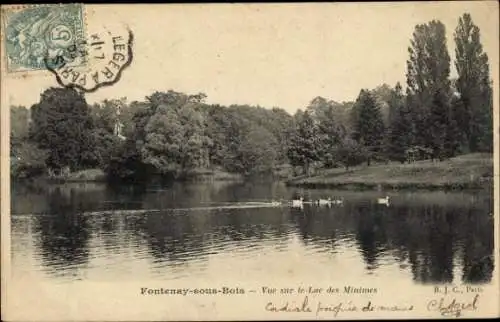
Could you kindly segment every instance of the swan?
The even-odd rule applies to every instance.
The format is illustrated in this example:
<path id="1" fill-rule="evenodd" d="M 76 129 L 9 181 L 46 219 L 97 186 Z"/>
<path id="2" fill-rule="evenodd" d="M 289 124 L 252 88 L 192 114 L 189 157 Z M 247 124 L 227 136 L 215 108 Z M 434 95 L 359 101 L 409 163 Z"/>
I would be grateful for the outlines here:
<path id="1" fill-rule="evenodd" d="M 303 206 L 303 197 L 300 197 L 300 199 L 296 199 L 292 200 L 292 207 L 302 208 Z"/>
<path id="2" fill-rule="evenodd" d="M 388 206 L 389 204 L 389 196 L 384 197 L 386 198 L 378 198 L 377 201 L 378 204 L 384 204 Z"/>
<path id="3" fill-rule="evenodd" d="M 332 201 L 331 198 L 325 199 L 321 199 L 321 198 L 317 200 L 318 205 L 331 205 Z"/>
<path id="4" fill-rule="evenodd" d="M 281 201 L 272 201 L 271 204 L 271 206 L 276 207 L 280 206 L 281 205 Z"/>
<path id="5" fill-rule="evenodd" d="M 341 198 L 333 200 L 333 204 L 341 205 L 343 204 L 343 200 L 344 199 Z"/>

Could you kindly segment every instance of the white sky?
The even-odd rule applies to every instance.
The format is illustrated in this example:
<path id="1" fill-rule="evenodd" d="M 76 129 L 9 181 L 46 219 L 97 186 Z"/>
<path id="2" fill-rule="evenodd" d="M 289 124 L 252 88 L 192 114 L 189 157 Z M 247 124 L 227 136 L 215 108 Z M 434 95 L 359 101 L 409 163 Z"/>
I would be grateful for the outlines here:
<path id="1" fill-rule="evenodd" d="M 474 22 L 480 27 L 484 48 L 490 57 L 493 75 L 498 79 L 498 4 L 494 2 L 452 2 L 435 3 L 322 4 L 184 5 L 86 5 L 87 23 L 93 27 L 114 22 L 126 23 L 134 33 L 134 61 L 123 73 L 121 80 L 111 87 L 106 87 L 86 96 L 89 104 L 107 98 L 127 97 L 129 101 L 142 99 L 156 90 L 163 91 L 171 89 L 188 93 L 205 92 L 209 103 L 260 105 L 266 107 L 278 106 L 292 113 L 299 108 L 304 108 L 316 95 L 339 101 L 354 100 L 361 88 L 373 88 L 384 83 L 394 85 L 398 80 L 404 85 L 408 47 L 415 25 L 437 19 L 445 23 L 450 54 L 454 58 L 453 33 L 460 15 L 466 12 L 471 13 Z M 9 104 L 29 106 L 38 101 L 40 93 L 48 87 L 58 85 L 49 72 L 28 73 L 23 77 L 6 76 L 2 94 Z"/>

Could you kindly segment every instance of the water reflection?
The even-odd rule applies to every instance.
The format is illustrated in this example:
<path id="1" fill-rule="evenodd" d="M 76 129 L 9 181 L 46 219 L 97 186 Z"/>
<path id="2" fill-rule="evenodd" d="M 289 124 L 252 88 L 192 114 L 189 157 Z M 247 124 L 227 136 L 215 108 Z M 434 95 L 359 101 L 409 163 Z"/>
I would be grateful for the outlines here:
<path id="1" fill-rule="evenodd" d="M 87 218 L 80 213 L 79 209 L 84 208 L 87 203 L 91 200 L 89 195 L 85 194 L 78 196 L 75 189 L 64 190 L 66 189 L 57 188 L 47 193 L 47 206 L 49 214 L 57 214 L 57 216 L 40 216 L 36 217 L 35 226 L 35 231 L 39 232 L 39 238 L 35 242 L 40 251 L 43 266 L 52 266 L 57 269 L 62 268 L 66 271 L 71 271 L 84 265 L 88 262 L 89 252 L 89 241 L 91 228 Z"/>
<path id="2" fill-rule="evenodd" d="M 359 192 L 310 190 L 305 192 L 313 199 L 332 194 L 344 198 L 344 204 L 325 207 L 307 205 L 302 209 L 279 207 L 231 209 L 216 209 L 217 205 L 233 202 L 269 201 L 273 199 L 290 199 L 296 192 L 305 193 L 276 184 L 271 185 L 214 183 L 176 184 L 166 187 L 109 187 L 102 185 L 67 185 L 43 187 L 15 186 L 12 191 L 12 220 L 14 263 L 21 270 L 41 270 L 56 278 L 103 278 L 109 274 L 124 278 L 133 278 L 140 266 L 142 274 L 162 274 L 174 278 L 188 274 L 210 274 L 210 261 L 216 256 L 222 256 L 230 263 L 254 263 L 257 267 L 263 253 L 278 259 L 279 254 L 295 257 L 300 252 L 304 262 L 315 261 L 326 269 L 335 265 L 353 265 L 349 258 L 356 256 L 364 274 L 377 274 L 397 265 L 398 270 L 411 272 L 415 283 L 446 283 L 459 279 L 468 283 L 483 283 L 491 281 L 493 270 L 493 224 L 491 195 L 484 192 L 474 193 L 391 193 L 391 206 L 376 205 L 377 192 Z M 111 214 L 86 213 L 111 209 L 155 209 L 159 211 L 136 214 L 119 212 Z M 212 205 L 212 210 L 178 210 L 174 209 Z M 34 261 L 21 261 L 30 249 Z M 283 265 L 283 273 L 291 269 Z"/>

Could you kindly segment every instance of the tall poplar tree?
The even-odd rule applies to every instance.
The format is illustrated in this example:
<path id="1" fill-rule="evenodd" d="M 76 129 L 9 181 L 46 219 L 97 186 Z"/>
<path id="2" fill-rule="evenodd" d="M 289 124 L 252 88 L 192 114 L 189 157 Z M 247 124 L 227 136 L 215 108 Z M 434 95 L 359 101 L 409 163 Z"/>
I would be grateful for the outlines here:
<path id="1" fill-rule="evenodd" d="M 416 144 L 428 147 L 436 146 L 436 139 L 431 137 L 446 125 L 438 122 L 445 122 L 446 118 L 435 117 L 444 110 L 448 110 L 449 98 L 451 94 L 449 77 L 450 71 L 450 58 L 446 44 L 446 33 L 445 26 L 439 21 L 433 20 L 426 24 L 417 25 L 408 49 L 410 56 L 407 62 L 407 74 L 406 74 L 408 90 L 407 89 L 408 102 L 414 124 L 415 136 L 413 141 Z"/>
<path id="2" fill-rule="evenodd" d="M 456 55 L 455 66 L 457 70 L 458 76 L 456 83 L 456 88 L 459 94 L 461 106 L 463 110 L 459 118 L 459 127 L 464 130 L 470 152 L 478 151 L 492 151 L 493 136 L 492 129 L 493 122 L 492 119 L 492 89 L 490 79 L 488 57 L 484 51 L 480 39 L 480 29 L 473 22 L 470 14 L 466 13 L 459 20 L 454 35 L 456 46 Z"/>

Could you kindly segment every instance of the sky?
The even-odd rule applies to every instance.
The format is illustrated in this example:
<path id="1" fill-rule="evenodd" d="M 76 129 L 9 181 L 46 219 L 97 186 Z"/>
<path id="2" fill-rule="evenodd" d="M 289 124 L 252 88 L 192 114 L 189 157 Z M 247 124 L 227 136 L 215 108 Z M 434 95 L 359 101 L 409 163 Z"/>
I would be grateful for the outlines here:
<path id="1" fill-rule="evenodd" d="M 87 102 L 92 103 L 105 99 L 127 97 L 128 101 L 141 100 L 155 91 L 166 91 L 170 89 L 191 94 L 202 92 L 207 94 L 207 103 L 259 105 L 265 107 L 280 107 L 292 113 L 307 106 L 314 97 L 320 96 L 340 102 L 354 100 L 362 88 L 374 88 L 385 83 L 392 86 L 399 81 L 404 85 L 408 48 L 415 25 L 437 19 L 445 23 L 450 56 L 454 57 L 453 33 L 460 15 L 468 11 L 481 31 L 483 45 L 490 58 L 493 75 L 498 81 L 498 5 L 495 1 L 469 2 L 447 2 L 392 3 L 312 4 L 231 4 L 191 5 L 186 4 L 168 5 L 85 5 L 86 23 L 93 28 L 116 23 L 126 24 L 134 33 L 134 58 L 131 65 L 125 69 L 119 82 L 86 95 Z M 10 105 L 31 105 L 38 101 L 41 93 L 48 87 L 57 85 L 53 75 L 46 71 L 3 76 L 2 101 Z"/>

